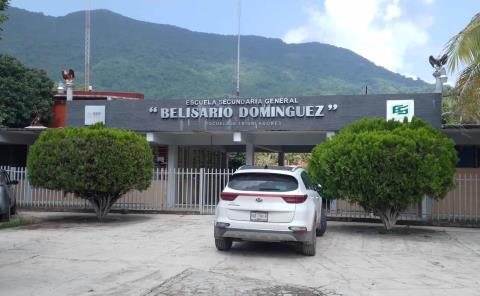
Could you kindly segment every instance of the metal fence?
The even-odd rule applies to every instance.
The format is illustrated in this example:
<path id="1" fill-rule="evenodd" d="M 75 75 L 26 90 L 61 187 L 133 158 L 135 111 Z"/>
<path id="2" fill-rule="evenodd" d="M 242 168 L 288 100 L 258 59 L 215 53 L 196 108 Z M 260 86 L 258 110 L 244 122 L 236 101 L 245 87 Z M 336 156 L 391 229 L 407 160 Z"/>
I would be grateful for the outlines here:
<path id="1" fill-rule="evenodd" d="M 171 170 L 161 169 L 155 169 L 150 187 L 144 191 L 133 190 L 124 195 L 113 207 L 113 209 L 138 210 L 155 210 L 160 211 L 164 210 L 196 212 L 203 214 L 213 214 L 221 192 L 227 183 L 233 171 L 225 169 L 175 169 Z M 6 169 L 10 174 L 11 179 L 19 181 L 15 191 L 18 207 L 39 208 L 92 209 L 91 205 L 87 201 L 70 194 L 59 191 L 32 187 L 28 181 L 26 168 L 20 167 L 0 167 L 0 169 Z"/>
<path id="2" fill-rule="evenodd" d="M 409 220 L 430 222 L 434 223 L 457 224 L 469 224 L 471 225 L 480 224 L 480 194 L 479 190 L 480 184 L 480 170 L 476 169 L 459 169 L 455 176 L 456 187 L 447 194 L 443 200 L 436 200 L 426 197 L 421 203 L 410 207 L 400 215 L 400 220 Z M 379 219 L 372 213 L 365 212 L 359 205 L 346 202 L 343 199 L 329 202 L 328 209 L 328 216 L 335 217 L 358 219 Z"/>
<path id="3" fill-rule="evenodd" d="M 196 212 L 202 214 L 213 214 L 221 192 L 227 183 L 233 171 L 225 169 L 176 169 L 172 170 L 160 169 L 155 169 L 150 187 L 144 191 L 131 190 L 114 205 L 114 209 L 136 210 L 183 211 Z M 456 175 L 456 188 L 447 194 L 444 199 L 437 201 L 427 198 L 420 204 L 411 207 L 401 214 L 400 220 L 410 220 L 452 224 L 480 224 L 480 170 L 459 170 Z M 0 167 L 9 171 L 11 178 L 20 181 L 16 188 L 16 194 L 18 205 L 22 207 L 38 208 L 91 209 L 91 205 L 86 201 L 64 192 L 31 187 L 28 181 L 26 168 Z M 328 208 L 328 217 L 368 219 L 377 218 L 373 213 L 365 212 L 360 206 L 340 200 L 329 201 Z"/>

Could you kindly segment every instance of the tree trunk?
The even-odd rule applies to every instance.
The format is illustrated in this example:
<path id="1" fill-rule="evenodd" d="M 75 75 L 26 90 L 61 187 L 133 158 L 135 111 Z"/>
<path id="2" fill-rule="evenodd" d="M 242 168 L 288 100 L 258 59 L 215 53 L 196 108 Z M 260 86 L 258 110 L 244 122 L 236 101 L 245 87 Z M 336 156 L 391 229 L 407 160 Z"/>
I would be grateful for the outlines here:
<path id="1" fill-rule="evenodd" d="M 399 216 L 399 211 L 393 208 L 388 208 L 381 212 L 377 213 L 381 220 L 384 225 L 385 229 L 389 231 L 393 228 L 396 223 Z"/>
<path id="2" fill-rule="evenodd" d="M 109 213 L 114 203 L 119 199 L 120 195 L 118 194 L 114 194 L 110 195 L 95 195 L 97 196 L 87 198 L 87 199 L 93 207 L 99 221 L 102 221 L 105 216 Z"/>

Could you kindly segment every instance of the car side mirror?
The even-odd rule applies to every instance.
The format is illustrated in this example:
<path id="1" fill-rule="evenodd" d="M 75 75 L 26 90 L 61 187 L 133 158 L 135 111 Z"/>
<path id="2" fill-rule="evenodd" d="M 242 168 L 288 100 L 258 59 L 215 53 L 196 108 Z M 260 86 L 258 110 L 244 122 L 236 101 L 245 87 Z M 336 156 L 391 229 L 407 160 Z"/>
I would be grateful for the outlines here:
<path id="1" fill-rule="evenodd" d="M 16 180 L 12 180 L 8 182 L 7 181 L 7 185 L 17 185 L 18 183 L 18 181 Z"/>
<path id="2" fill-rule="evenodd" d="M 321 190 L 322 186 L 320 184 L 316 184 L 315 187 L 315 191 L 319 192 Z"/>

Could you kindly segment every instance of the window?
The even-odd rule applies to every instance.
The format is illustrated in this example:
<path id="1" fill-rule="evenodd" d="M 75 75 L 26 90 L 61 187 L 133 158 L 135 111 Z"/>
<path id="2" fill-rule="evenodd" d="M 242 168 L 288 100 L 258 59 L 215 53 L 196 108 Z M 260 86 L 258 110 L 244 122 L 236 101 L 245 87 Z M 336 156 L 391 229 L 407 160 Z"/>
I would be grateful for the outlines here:
<path id="1" fill-rule="evenodd" d="M 315 190 L 315 187 L 308 174 L 305 171 L 301 173 L 301 177 L 305 185 L 306 189 L 313 190 Z"/>
<path id="2" fill-rule="evenodd" d="M 288 175 L 279 174 L 263 173 L 239 173 L 241 174 L 236 174 L 231 177 L 227 187 L 237 190 L 246 191 L 266 191 L 285 192 L 294 190 L 298 188 L 298 184 L 297 180 L 293 177 Z"/>

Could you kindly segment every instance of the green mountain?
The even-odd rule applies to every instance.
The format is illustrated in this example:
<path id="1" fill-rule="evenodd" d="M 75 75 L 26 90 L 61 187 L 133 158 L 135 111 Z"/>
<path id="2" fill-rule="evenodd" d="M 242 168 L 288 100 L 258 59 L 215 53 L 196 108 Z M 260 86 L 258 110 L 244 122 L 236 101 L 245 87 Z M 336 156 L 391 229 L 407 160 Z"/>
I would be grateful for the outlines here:
<path id="1" fill-rule="evenodd" d="M 197 97 L 208 97 L 234 95 L 236 82 L 236 37 L 195 32 L 173 26 L 150 23 L 136 20 L 105 10 L 92 11 L 91 55 L 92 73 L 91 78 L 94 89 L 101 90 L 142 92 L 150 99 Z M 377 66 L 368 60 L 349 50 L 321 43 L 287 44 L 278 39 L 242 35 L 241 96 L 276 96 L 338 94 L 362 94 L 364 86 L 368 85 L 369 93 L 425 92 L 433 90 L 433 86 L 419 80 L 410 79 Z M 60 70 L 72 67 L 76 72 L 76 85 L 83 85 L 84 57 L 84 12 L 77 12 L 61 17 L 53 17 L 12 7 L 7 10 L 10 19 L 3 25 L 4 29 L 0 43 L 0 53 L 12 54 L 28 65 L 45 69 L 54 81 L 60 81 Z"/>

